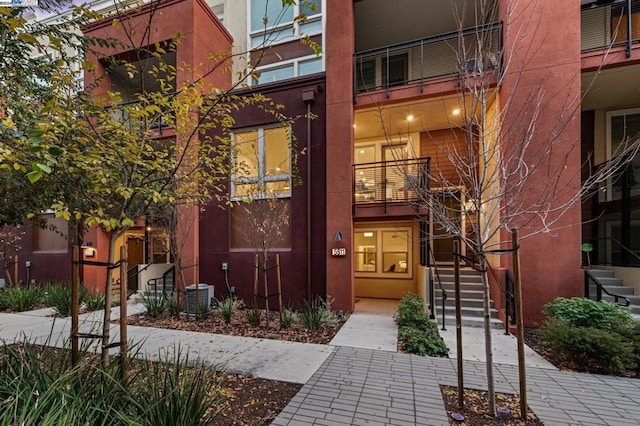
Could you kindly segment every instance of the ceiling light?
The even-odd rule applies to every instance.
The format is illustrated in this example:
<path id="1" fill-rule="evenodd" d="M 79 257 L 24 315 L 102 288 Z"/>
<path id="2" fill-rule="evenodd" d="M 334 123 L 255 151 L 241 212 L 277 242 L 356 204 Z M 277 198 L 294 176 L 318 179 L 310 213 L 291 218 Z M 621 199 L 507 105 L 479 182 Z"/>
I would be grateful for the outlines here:
<path id="1" fill-rule="evenodd" d="M 452 115 L 459 115 L 461 111 L 459 108 L 456 108 L 452 110 Z"/>
<path id="2" fill-rule="evenodd" d="M 373 237 L 373 232 L 364 232 L 363 235 L 365 237 Z"/>
<path id="3" fill-rule="evenodd" d="M 361 154 L 365 154 L 365 150 L 363 149 L 362 149 L 358 152 Z"/>
<path id="4" fill-rule="evenodd" d="M 414 117 L 412 114 L 409 114 L 407 117 L 407 121 L 413 121 Z"/>

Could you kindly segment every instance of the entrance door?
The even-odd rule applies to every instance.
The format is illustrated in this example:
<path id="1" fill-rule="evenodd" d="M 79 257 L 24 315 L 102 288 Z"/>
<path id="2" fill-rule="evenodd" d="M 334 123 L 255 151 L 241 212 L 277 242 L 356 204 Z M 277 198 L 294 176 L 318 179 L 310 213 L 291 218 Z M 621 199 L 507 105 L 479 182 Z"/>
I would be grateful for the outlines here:
<path id="1" fill-rule="evenodd" d="M 128 288 L 129 292 L 135 292 L 138 288 L 138 280 L 137 265 L 144 263 L 144 238 L 139 236 L 131 235 L 127 235 L 126 244 L 127 244 L 128 264 Z"/>
<path id="2" fill-rule="evenodd" d="M 454 237 L 444 229 L 441 223 L 438 223 L 437 217 L 432 220 L 432 242 L 435 260 L 438 262 L 454 262 L 453 251 L 453 245 Z M 449 220 L 456 224 L 459 230 L 462 222 L 462 207 L 460 201 L 460 192 L 453 193 L 449 192 L 438 192 L 434 194 L 434 204 L 439 205 L 443 212 L 447 216 Z"/>

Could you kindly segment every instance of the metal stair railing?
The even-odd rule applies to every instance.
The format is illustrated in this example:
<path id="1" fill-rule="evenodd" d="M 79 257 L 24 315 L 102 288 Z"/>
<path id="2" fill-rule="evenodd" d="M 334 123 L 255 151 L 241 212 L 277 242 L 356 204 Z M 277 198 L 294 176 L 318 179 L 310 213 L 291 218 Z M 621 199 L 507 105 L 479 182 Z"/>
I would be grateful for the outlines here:
<path id="1" fill-rule="evenodd" d="M 153 287 L 154 293 L 158 293 L 158 284 L 161 283 L 162 285 L 162 294 L 167 294 L 167 283 L 170 282 L 170 286 L 169 290 L 174 292 L 175 286 L 174 287 L 175 279 L 175 265 L 163 273 L 162 277 L 149 279 L 147 282 L 147 287 Z"/>
<path id="2" fill-rule="evenodd" d="M 594 243 L 600 240 L 610 241 L 613 243 L 623 251 L 634 258 L 638 262 L 634 264 L 622 265 L 623 266 L 627 266 L 631 267 L 640 265 L 640 256 L 635 252 L 623 244 L 615 238 L 608 236 L 603 237 L 595 237 L 591 239 Z M 620 264 L 616 266 L 621 266 Z M 613 262 L 610 263 L 613 264 Z"/>
<path id="3" fill-rule="evenodd" d="M 614 298 L 616 304 L 621 305 L 627 307 L 631 304 L 630 300 L 625 296 L 612 293 L 605 289 L 603 285 L 597 277 L 589 270 L 585 268 L 585 283 L 584 281 L 585 288 L 585 297 L 590 299 L 590 282 L 593 282 L 596 286 L 596 301 L 602 301 L 602 292 Z M 620 299 L 624 300 L 624 305 L 619 302 Z"/>

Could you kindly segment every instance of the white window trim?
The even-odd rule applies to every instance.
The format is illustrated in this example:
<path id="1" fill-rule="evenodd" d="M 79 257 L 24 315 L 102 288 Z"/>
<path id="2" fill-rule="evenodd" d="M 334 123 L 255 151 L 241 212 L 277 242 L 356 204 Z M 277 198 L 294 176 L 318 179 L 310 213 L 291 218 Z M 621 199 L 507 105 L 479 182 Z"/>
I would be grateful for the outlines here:
<path id="1" fill-rule="evenodd" d="M 290 172 L 277 175 L 266 175 L 265 166 L 265 130 L 288 126 L 274 125 L 266 125 L 264 126 L 257 126 L 238 129 L 232 133 L 232 149 L 235 149 L 235 134 L 253 131 L 258 131 L 258 141 L 257 145 L 258 151 L 258 176 L 244 177 L 238 178 L 235 173 L 236 165 L 235 154 L 232 158 L 233 164 L 233 169 L 231 179 L 231 201 L 237 201 L 246 200 L 247 198 L 260 199 L 264 199 L 269 197 L 282 198 L 291 198 L 292 194 L 292 179 L 291 130 L 290 125 L 288 130 L 289 138 L 288 142 L 289 152 L 289 166 Z M 236 195 L 236 184 L 257 184 L 261 189 L 259 193 L 249 197 Z M 288 183 L 289 191 L 276 194 L 267 194 L 264 191 L 268 182 L 283 182 Z"/>
<path id="2" fill-rule="evenodd" d="M 287 67 L 293 64 L 293 77 L 290 78 L 296 78 L 301 76 L 299 70 L 300 63 L 303 62 L 314 59 L 320 59 L 322 64 L 320 69 L 324 70 L 324 55 L 317 56 L 315 55 L 308 55 L 306 56 L 299 57 L 292 59 L 283 61 L 255 68 L 253 71 L 257 73 L 274 70 Z M 248 80 L 250 80 L 250 85 L 267 84 L 265 83 L 258 83 L 252 78 Z M 313 75 L 311 74 L 305 74 L 308 75 Z"/>
<path id="3" fill-rule="evenodd" d="M 278 40 L 271 43 L 268 45 L 270 46 L 292 41 L 300 38 L 300 23 L 293 20 L 279 23 L 275 25 L 270 26 L 253 31 L 251 27 L 252 23 L 252 0 L 247 0 L 247 45 L 248 51 L 257 48 L 264 48 L 269 46 L 252 47 L 252 37 L 280 31 L 284 29 L 291 28 L 291 35 L 282 40 Z M 324 17 L 326 9 L 325 0 L 321 0 L 321 12 L 306 17 L 306 23 L 322 20 L 321 30 L 324 34 L 325 25 L 325 21 Z M 293 16 L 294 18 L 300 15 L 300 7 L 299 2 L 292 6 L 288 6 L 293 8 Z M 319 33 L 314 33 L 312 34 L 303 34 L 306 35 L 315 35 Z M 271 1 L 281 1 L 279 0 L 268 0 Z"/>
<path id="4" fill-rule="evenodd" d="M 410 226 L 388 227 L 358 227 L 354 229 L 354 234 L 357 232 L 376 232 L 376 272 L 356 271 L 354 265 L 354 276 L 357 278 L 384 278 L 407 279 L 413 279 L 413 228 Z M 407 267 L 405 272 L 389 272 L 379 271 L 378 267 L 383 268 L 383 258 L 384 252 L 382 246 L 382 236 L 383 232 L 407 232 Z M 354 261 L 358 253 L 354 245 L 353 253 Z"/>
<path id="5" fill-rule="evenodd" d="M 606 157 L 607 161 L 612 159 L 613 152 L 612 151 L 612 118 L 620 116 L 636 114 L 640 114 L 640 107 L 636 107 L 634 108 L 628 108 L 624 109 L 607 111 L 606 114 Z M 607 179 L 606 189 L 607 188 L 605 196 L 605 201 L 613 201 L 613 180 L 611 177 Z"/>

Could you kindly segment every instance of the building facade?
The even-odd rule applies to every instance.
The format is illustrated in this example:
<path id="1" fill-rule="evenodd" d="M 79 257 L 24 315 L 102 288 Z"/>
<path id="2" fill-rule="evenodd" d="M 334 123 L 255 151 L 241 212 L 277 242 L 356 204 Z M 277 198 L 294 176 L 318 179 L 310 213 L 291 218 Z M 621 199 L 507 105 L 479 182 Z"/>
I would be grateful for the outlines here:
<path id="1" fill-rule="evenodd" d="M 227 81 L 231 85 L 246 68 L 255 73 L 243 90 L 263 92 L 283 106 L 285 115 L 300 117 L 286 129 L 258 109 L 238 113 L 232 135 L 240 156 L 250 153 L 249 170 L 230 177 L 229 194 L 241 207 L 207 205 L 191 238 L 190 256 L 199 258 L 199 281 L 216 285 L 216 296 L 224 296 L 232 286 L 238 296 L 248 301 L 253 293 L 255 253 L 242 235 L 251 211 L 240 203 L 250 187 L 257 202 L 273 194 L 287 214 L 284 237 L 272 251 L 280 256 L 283 300 L 295 306 L 316 295 L 330 299 L 334 309 L 353 311 L 357 297 L 398 298 L 408 292 L 427 295 L 432 266 L 452 263 L 453 237 L 443 224 L 449 219 L 463 234 L 462 252 L 473 259 L 471 245 L 476 227 L 488 225 L 501 229 L 487 240 L 492 298 L 501 317 L 505 318 L 504 271 L 511 268 L 511 255 L 498 252 L 511 248 L 509 228 L 521 227 L 520 251 L 525 321 L 532 326 L 541 320 L 541 306 L 559 296 L 570 297 L 584 295 L 581 243 L 593 241 L 592 264 L 614 264 L 640 294 L 640 279 L 634 267 L 640 251 L 636 239 L 636 160 L 585 203 L 572 199 L 594 167 L 610 160 L 623 140 L 640 132 L 640 3 L 636 0 L 539 2 L 407 0 L 395 3 L 382 0 L 317 0 L 284 8 L 279 0 L 166 1 L 168 7 L 178 8 L 156 37 L 159 42 L 177 30 L 190 34 L 190 54 L 175 62 L 206 61 L 206 51 L 230 45 L 236 55 Z M 461 174 L 459 154 L 469 148 L 477 156 L 483 141 L 497 147 L 502 159 L 527 146 L 519 160 L 529 172 L 526 185 L 518 186 L 516 175 L 506 177 L 501 197 L 495 202 L 495 185 L 472 198 L 469 181 Z M 140 244 L 140 263 L 149 263 L 150 231 L 143 224 L 132 231 L 132 244 Z M 492 160 L 471 169 L 476 178 L 505 160 Z M 492 208 L 500 215 L 478 221 L 477 208 Z M 480 109 L 468 99 L 483 99 L 483 126 L 477 126 Z M 517 218 L 508 215 L 517 206 L 545 206 L 521 211 Z M 436 204 L 445 208 L 446 220 L 433 211 Z M 202 27 L 194 11 L 207 18 Z M 476 96 L 481 87 L 491 96 Z"/>

